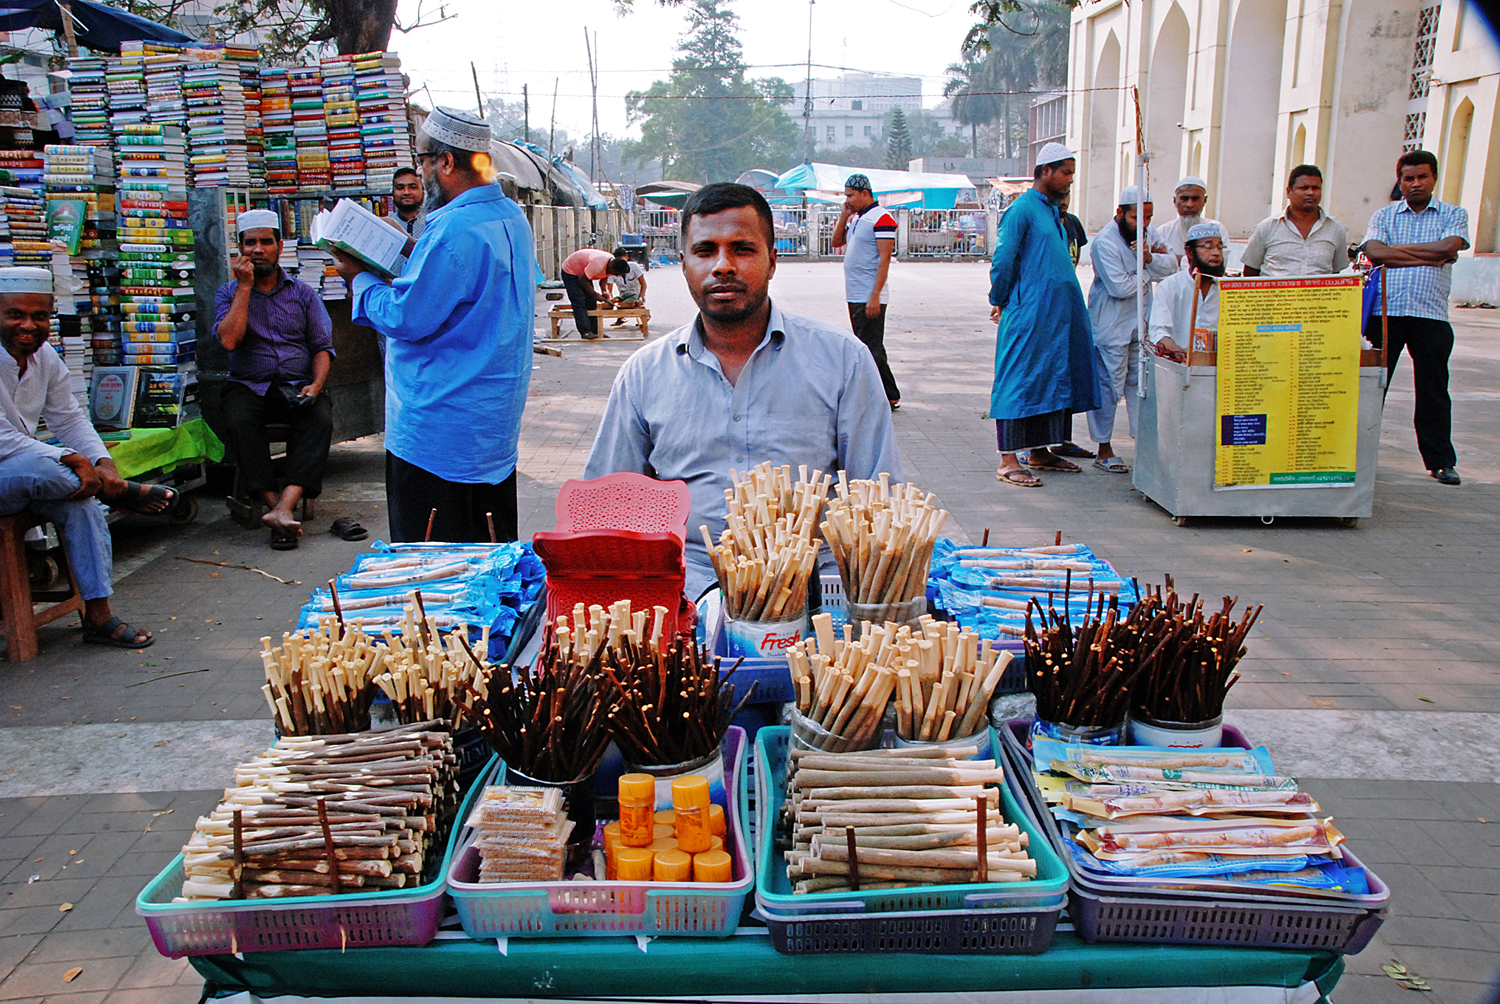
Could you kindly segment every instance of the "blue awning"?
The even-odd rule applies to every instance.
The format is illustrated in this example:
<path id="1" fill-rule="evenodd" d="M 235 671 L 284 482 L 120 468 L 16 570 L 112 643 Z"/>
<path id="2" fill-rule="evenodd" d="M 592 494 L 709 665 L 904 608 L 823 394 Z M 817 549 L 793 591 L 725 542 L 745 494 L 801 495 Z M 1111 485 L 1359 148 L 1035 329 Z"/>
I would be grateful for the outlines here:
<path id="1" fill-rule="evenodd" d="M 122 42 L 138 40 L 181 43 L 191 43 L 197 40 L 176 30 L 125 11 L 88 0 L 71 0 L 75 39 L 79 45 L 98 50 L 118 53 Z M 57 0 L 0 0 L 0 31 L 10 31 L 32 28 L 63 32 L 62 13 Z"/>

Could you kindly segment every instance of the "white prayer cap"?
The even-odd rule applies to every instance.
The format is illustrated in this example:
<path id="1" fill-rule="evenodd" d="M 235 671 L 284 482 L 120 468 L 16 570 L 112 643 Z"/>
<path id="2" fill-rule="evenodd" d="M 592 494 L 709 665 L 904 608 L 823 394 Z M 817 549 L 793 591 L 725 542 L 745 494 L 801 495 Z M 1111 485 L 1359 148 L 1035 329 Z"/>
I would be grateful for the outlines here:
<path id="1" fill-rule="evenodd" d="M 266 209 L 257 209 L 239 212 L 236 224 L 238 234 L 243 234 L 248 231 L 254 229 L 268 228 L 279 233 L 282 225 L 280 217 L 276 212 Z"/>
<path id="2" fill-rule="evenodd" d="M 1139 202 L 1152 203 L 1153 199 L 1148 190 L 1142 193 L 1142 189 L 1134 184 L 1124 188 L 1120 195 L 1118 205 L 1124 207 L 1137 205 Z"/>
<path id="3" fill-rule="evenodd" d="M 1198 187 L 1206 191 L 1207 187 L 1206 183 L 1202 178 L 1195 176 L 1184 176 L 1177 184 L 1174 189 L 1174 193 L 1185 187 L 1194 186 Z"/>
<path id="4" fill-rule="evenodd" d="M 1185 243 L 1189 243 L 1216 237 L 1221 239 L 1227 239 L 1227 235 L 1220 224 L 1212 222 L 1198 223 L 1190 228 L 1185 237 Z"/>
<path id="5" fill-rule="evenodd" d="M 474 152 L 489 153 L 492 132 L 489 124 L 468 113 L 449 107 L 438 106 L 423 121 L 420 131 L 431 138 L 454 148 Z"/>
<path id="6" fill-rule="evenodd" d="M 13 267 L 0 268 L 0 295 L 9 293 L 14 294 L 38 293 L 50 296 L 53 292 L 53 275 L 50 270 L 37 267 L 17 266 Z"/>
<path id="7" fill-rule="evenodd" d="M 1036 163 L 1040 165 L 1048 165 L 1071 159 L 1076 159 L 1076 155 L 1064 145 L 1056 142 L 1049 142 L 1042 147 L 1036 158 Z"/>

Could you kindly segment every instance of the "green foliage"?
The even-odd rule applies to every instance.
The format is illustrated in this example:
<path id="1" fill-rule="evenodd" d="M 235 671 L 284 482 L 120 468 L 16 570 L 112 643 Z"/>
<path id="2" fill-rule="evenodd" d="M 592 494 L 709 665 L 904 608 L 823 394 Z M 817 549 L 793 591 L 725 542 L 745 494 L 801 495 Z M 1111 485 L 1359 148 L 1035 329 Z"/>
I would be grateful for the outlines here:
<path id="1" fill-rule="evenodd" d="M 887 152 L 887 166 L 894 170 L 907 170 L 913 155 L 911 138 L 908 128 L 906 117 L 902 109 L 898 107 L 892 110 L 888 118 L 889 123 L 886 142 Z"/>
<path id="2" fill-rule="evenodd" d="M 738 18 L 727 6 L 729 0 L 692 0 L 685 4 L 689 27 L 680 40 L 671 78 L 626 96 L 628 120 L 641 125 L 642 139 L 627 146 L 625 159 L 641 164 L 659 158 L 664 178 L 704 183 L 736 179 L 743 171 L 760 166 L 778 170 L 795 160 L 800 130 L 780 106 L 793 100 L 793 87 L 779 78 L 747 79 L 738 34 Z"/>

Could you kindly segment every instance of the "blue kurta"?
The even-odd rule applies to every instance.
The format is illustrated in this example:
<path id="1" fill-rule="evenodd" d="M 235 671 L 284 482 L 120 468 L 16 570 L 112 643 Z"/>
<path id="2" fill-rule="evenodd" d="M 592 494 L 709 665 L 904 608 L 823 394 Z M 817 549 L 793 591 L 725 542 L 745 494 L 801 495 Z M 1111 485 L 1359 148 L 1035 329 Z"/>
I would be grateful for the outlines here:
<path id="1" fill-rule="evenodd" d="M 1095 351 L 1087 309 L 1071 258 L 1057 207 L 1035 188 L 1021 194 L 1002 216 L 992 263 L 990 303 L 1004 307 L 996 342 L 995 373 L 989 418 L 1012 421 L 1062 410 L 1085 412 L 1099 408 L 1103 400 L 1103 372 Z"/>
<path id="2" fill-rule="evenodd" d="M 430 214 L 402 275 L 388 286 L 366 272 L 353 280 L 353 318 L 386 336 L 386 449 L 399 458 L 450 482 L 499 484 L 516 468 L 519 425 L 531 377 L 536 271 L 531 233 L 522 209 L 494 184 L 470 189 Z"/>

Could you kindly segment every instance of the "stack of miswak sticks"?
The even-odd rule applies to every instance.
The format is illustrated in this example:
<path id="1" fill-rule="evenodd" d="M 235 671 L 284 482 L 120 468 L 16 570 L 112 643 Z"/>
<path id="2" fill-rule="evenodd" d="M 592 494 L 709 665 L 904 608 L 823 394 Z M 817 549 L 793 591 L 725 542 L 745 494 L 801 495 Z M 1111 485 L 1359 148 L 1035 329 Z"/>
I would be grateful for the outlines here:
<path id="1" fill-rule="evenodd" d="M 889 605 L 905 603 L 924 595 L 932 551 L 948 512 L 934 506 L 935 495 L 923 493 L 912 484 L 892 483 L 885 473 L 877 480 L 847 481 L 841 471 L 836 498 L 828 502 L 821 530 L 836 559 L 848 603 L 866 605 Z"/>
<path id="2" fill-rule="evenodd" d="M 798 894 L 927 885 L 1028 881 L 1037 875 L 1036 863 L 1027 852 L 1030 837 L 1000 815 L 998 788 L 1004 773 L 993 760 L 962 760 L 950 756 L 977 755 L 977 747 L 949 750 L 923 747 L 838 754 L 793 749 L 783 819 L 789 828 L 791 849 L 784 852 L 791 887 Z"/>
<path id="3" fill-rule="evenodd" d="M 988 723 L 986 708 L 1012 656 L 972 632 L 922 615 L 915 631 L 908 625 L 885 624 L 868 629 L 856 643 L 847 624 L 844 640 L 835 637 L 830 614 L 814 615 L 812 633 L 788 653 L 798 713 L 830 735 L 816 745 L 837 753 L 874 744 L 888 702 L 895 696 L 897 733 L 905 740 L 939 742 L 971 736 Z"/>
<path id="4" fill-rule="evenodd" d="M 178 902 L 334 894 L 400 888 L 418 883 L 432 851 L 440 849 L 456 806 L 456 761 L 447 729 L 436 721 L 385 731 L 307 738 L 284 737 L 257 757 L 235 768 L 235 787 L 226 790 L 220 805 L 199 820 L 183 851 L 185 878 Z"/>
<path id="5" fill-rule="evenodd" d="M 270 636 L 261 638 L 263 667 L 268 682 L 262 688 L 281 736 L 339 735 L 370 728 L 370 706 L 376 693 L 369 680 L 385 661 L 386 651 L 357 625 L 348 629 L 335 617 L 322 617 L 318 628 L 283 634 L 280 646 L 272 648 Z"/>
<path id="6" fill-rule="evenodd" d="M 833 478 L 801 464 L 795 484 L 791 480 L 791 466 L 773 467 L 768 461 L 743 475 L 731 470 L 732 489 L 726 490 L 726 527 L 715 545 L 706 524 L 699 528 L 719 581 L 728 617 L 741 621 L 774 622 L 801 618 L 806 608 L 808 587 L 816 571 L 820 541 L 816 536 L 819 518 Z"/>
<path id="7" fill-rule="evenodd" d="M 432 617 L 425 612 L 420 592 L 414 592 L 404 612 L 405 622 L 399 637 L 387 629 L 382 633 L 386 644 L 382 671 L 372 675 L 371 680 L 391 701 L 397 720 L 404 725 L 437 718 L 446 719 L 456 730 L 467 724 L 463 707 L 471 690 L 483 695 L 488 671 L 488 629 L 483 629 L 477 651 L 469 646 L 466 625 L 444 634 L 440 633 Z"/>

